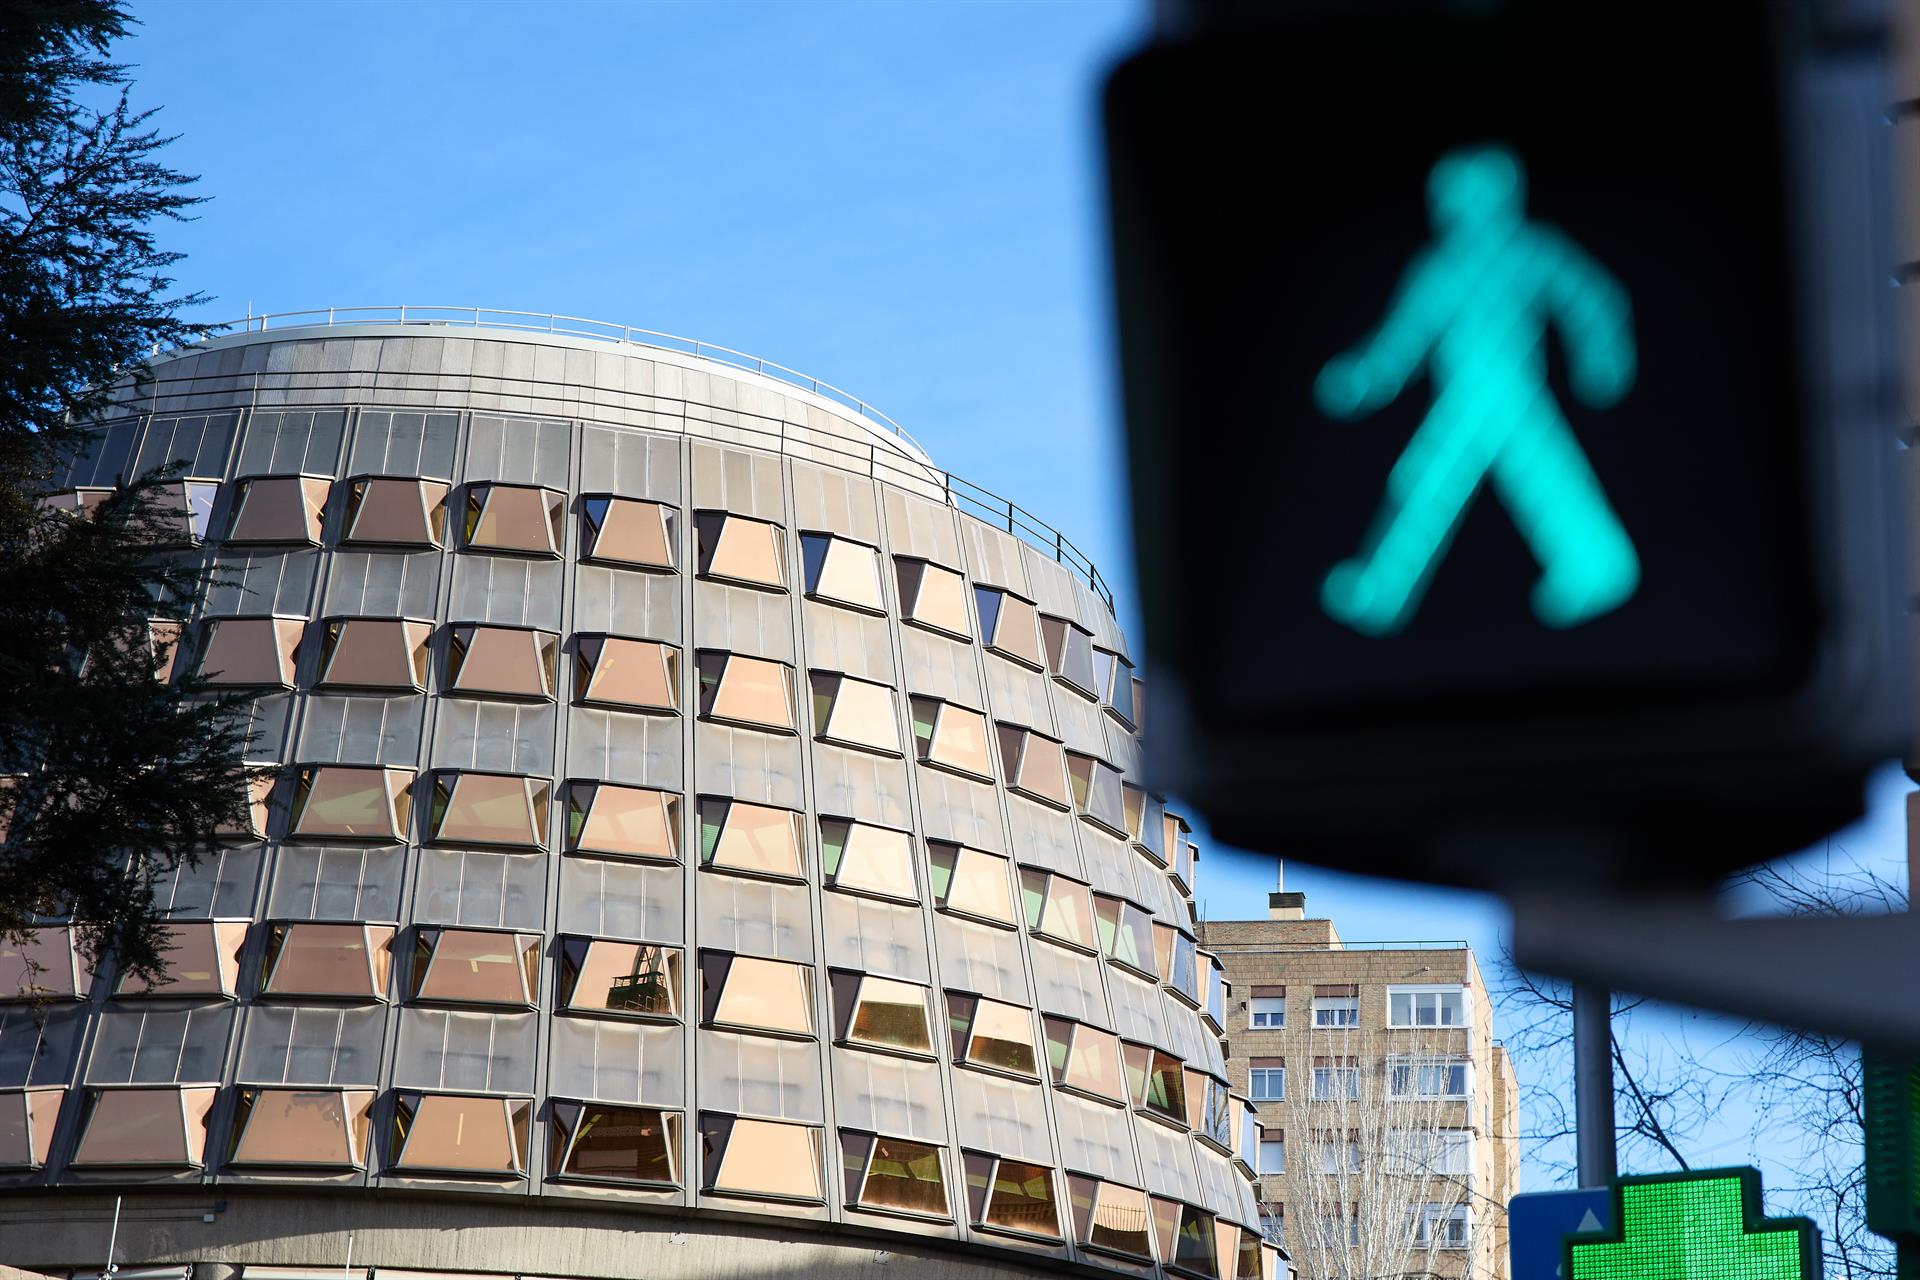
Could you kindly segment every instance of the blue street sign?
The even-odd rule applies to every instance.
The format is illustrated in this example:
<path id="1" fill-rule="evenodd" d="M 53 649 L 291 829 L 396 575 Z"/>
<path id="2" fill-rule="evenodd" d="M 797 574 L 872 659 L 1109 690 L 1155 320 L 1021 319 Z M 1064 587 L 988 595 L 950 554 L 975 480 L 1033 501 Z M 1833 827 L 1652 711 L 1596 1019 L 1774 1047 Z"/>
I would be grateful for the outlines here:
<path id="1" fill-rule="evenodd" d="M 1565 1235 L 1607 1232 L 1613 1228 L 1611 1198 L 1605 1187 L 1515 1195 L 1509 1200 L 1508 1225 L 1511 1280 L 1562 1280 Z"/>

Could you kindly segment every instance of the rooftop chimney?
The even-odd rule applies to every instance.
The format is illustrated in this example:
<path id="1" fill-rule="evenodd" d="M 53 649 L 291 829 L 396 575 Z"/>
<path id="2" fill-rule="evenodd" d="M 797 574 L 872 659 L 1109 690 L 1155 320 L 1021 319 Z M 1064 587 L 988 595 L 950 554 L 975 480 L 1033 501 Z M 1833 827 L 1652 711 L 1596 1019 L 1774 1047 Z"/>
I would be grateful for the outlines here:
<path id="1" fill-rule="evenodd" d="M 1276 921 L 1298 921 L 1304 918 L 1305 893 L 1274 892 L 1269 894 L 1269 918 Z"/>

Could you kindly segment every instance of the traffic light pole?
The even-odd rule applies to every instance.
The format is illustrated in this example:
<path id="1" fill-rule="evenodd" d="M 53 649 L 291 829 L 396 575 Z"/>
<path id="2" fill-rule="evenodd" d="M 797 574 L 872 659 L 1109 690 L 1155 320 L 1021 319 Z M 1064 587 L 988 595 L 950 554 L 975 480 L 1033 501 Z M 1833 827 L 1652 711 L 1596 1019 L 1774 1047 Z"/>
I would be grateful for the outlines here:
<path id="1" fill-rule="evenodd" d="M 1584 1188 L 1609 1187 L 1617 1173 L 1610 1023 L 1611 993 L 1606 988 L 1578 982 L 1573 987 L 1573 1023 L 1576 1142 L 1578 1185 Z"/>

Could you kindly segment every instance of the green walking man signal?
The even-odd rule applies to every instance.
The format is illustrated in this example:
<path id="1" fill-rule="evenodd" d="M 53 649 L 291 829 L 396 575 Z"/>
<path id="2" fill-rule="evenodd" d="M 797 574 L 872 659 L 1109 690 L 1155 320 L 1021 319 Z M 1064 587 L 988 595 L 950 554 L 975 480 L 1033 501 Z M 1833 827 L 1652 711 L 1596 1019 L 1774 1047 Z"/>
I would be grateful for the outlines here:
<path id="1" fill-rule="evenodd" d="M 1317 406 L 1333 419 L 1356 419 L 1392 401 L 1424 362 L 1436 387 L 1432 407 L 1388 475 L 1385 500 L 1361 556 L 1339 563 L 1325 577 L 1319 598 L 1328 616 L 1366 635 L 1389 635 L 1407 626 L 1468 505 L 1488 476 L 1542 569 L 1531 599 L 1534 616 L 1551 628 L 1575 627 L 1625 604 L 1639 584 L 1639 558 L 1548 386 L 1546 340 L 1549 321 L 1557 325 L 1568 351 L 1573 394 L 1592 408 L 1610 407 L 1630 391 L 1636 375 L 1636 351 L 1627 294 L 1614 277 L 1556 228 L 1525 218 L 1525 173 L 1519 159 L 1504 146 L 1455 150 L 1438 160 L 1428 177 L 1428 207 L 1437 240 L 1407 268 L 1385 320 L 1361 345 L 1326 362 L 1313 387 Z"/>

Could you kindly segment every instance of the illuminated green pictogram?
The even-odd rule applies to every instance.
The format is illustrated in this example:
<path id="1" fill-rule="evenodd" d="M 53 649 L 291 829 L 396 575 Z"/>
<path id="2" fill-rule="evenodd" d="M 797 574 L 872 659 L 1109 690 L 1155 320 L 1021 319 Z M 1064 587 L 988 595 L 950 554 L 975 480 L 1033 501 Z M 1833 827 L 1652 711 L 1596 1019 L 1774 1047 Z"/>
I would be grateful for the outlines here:
<path id="1" fill-rule="evenodd" d="M 1610 274 L 1556 227 L 1525 218 L 1525 173 L 1517 156 L 1501 146 L 1452 151 L 1436 163 L 1428 178 L 1429 217 L 1437 235 L 1404 272 L 1384 322 L 1356 347 L 1329 360 L 1315 381 L 1315 401 L 1325 414 L 1340 421 L 1359 418 L 1390 403 L 1424 363 L 1434 386 L 1432 407 L 1389 473 L 1384 501 L 1361 555 L 1336 565 L 1323 580 L 1321 604 L 1330 617 L 1368 635 L 1394 634 L 1409 623 L 1462 515 L 1487 476 L 1543 570 L 1531 596 L 1534 615 L 1551 628 L 1576 626 L 1616 608 L 1632 596 L 1640 580 L 1637 555 L 1547 383 L 1546 334 L 1550 322 L 1563 338 L 1574 396 L 1594 409 L 1611 406 L 1629 392 L 1636 375 L 1636 352 L 1627 294 Z"/>
<path id="2" fill-rule="evenodd" d="M 1608 1236 L 1572 1235 L 1566 1238 L 1563 1274 L 1568 1280 L 1820 1280 L 1821 1260 L 1818 1229 L 1806 1218 L 1763 1219 L 1760 1215 L 1761 1186 L 1758 1173 L 1749 1167 L 1617 1179 L 1613 1186 L 1615 1228 Z"/>

